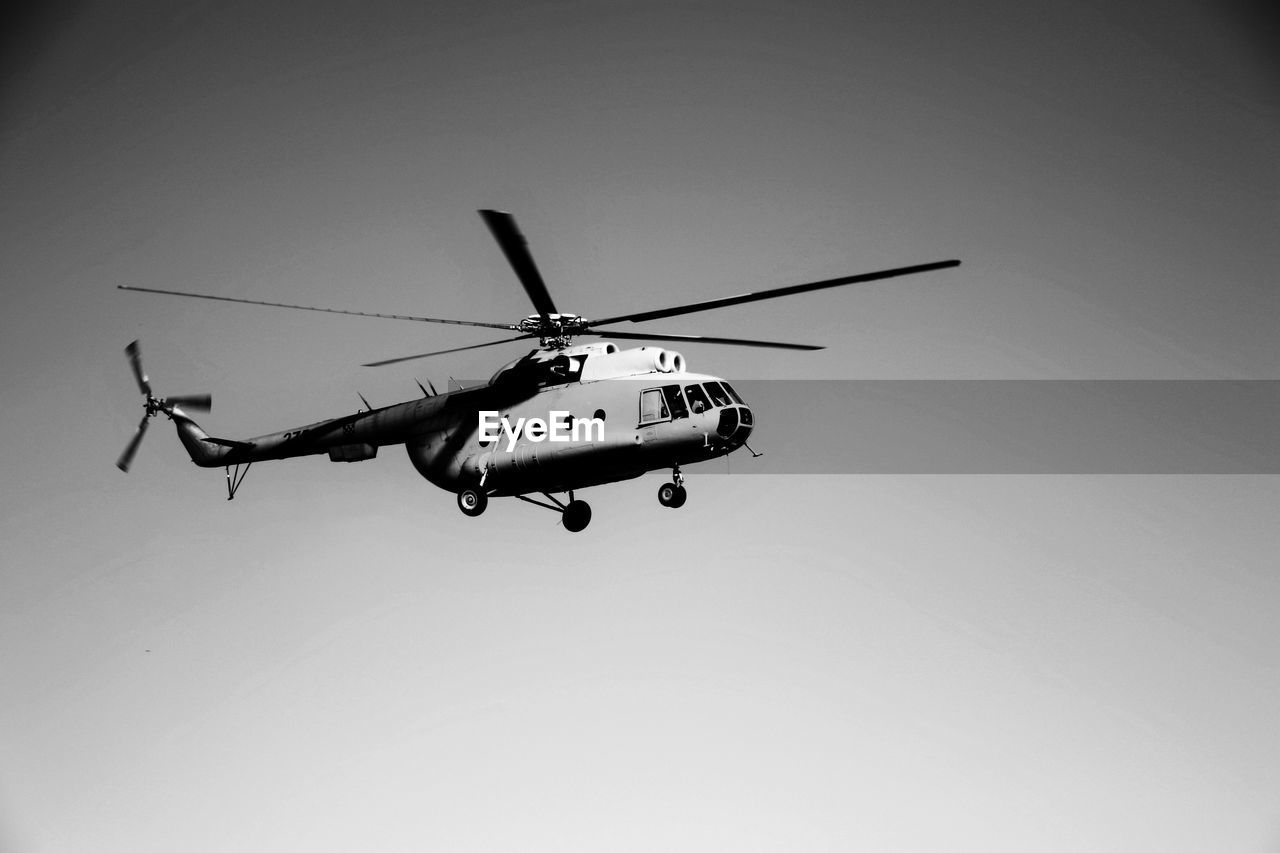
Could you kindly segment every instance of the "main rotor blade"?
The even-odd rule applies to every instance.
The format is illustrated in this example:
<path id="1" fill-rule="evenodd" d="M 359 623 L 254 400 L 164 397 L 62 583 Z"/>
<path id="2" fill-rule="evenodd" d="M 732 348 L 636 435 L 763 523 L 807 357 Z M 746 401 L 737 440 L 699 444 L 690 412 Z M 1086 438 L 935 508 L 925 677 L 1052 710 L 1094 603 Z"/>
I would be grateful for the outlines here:
<path id="1" fill-rule="evenodd" d="M 144 416 L 137 429 L 134 435 L 116 462 L 116 466 L 123 472 L 127 473 L 150 421 L 150 416 Z"/>
<path id="2" fill-rule="evenodd" d="M 406 361 L 450 353 L 487 347 L 522 340 L 535 338 L 535 335 L 522 335 L 517 337 L 478 344 L 435 351 L 363 364 L 362 366 L 368 367 L 383 366 Z"/>
<path id="3" fill-rule="evenodd" d="M 211 411 L 211 395 L 205 394 L 203 395 L 192 395 L 168 397 L 165 400 L 166 403 L 197 411 Z"/>
<path id="4" fill-rule="evenodd" d="M 791 295 L 810 291 L 907 275 L 958 266 L 959 259 L 891 269 L 773 289 L 650 311 L 640 312 L 595 320 L 592 325 L 626 321 L 635 322 L 715 309 L 743 303 Z"/>
<path id="5" fill-rule="evenodd" d="M 527 240 L 520 231 L 513 217 L 508 213 L 488 209 L 478 211 L 498 243 L 543 321 L 549 322 L 549 315 L 557 312 L 553 301 L 529 251 Z"/>
<path id="6" fill-rule="evenodd" d="M 140 287 L 117 285 L 118 289 L 129 291 L 153 293 L 236 303 L 338 314 L 387 319 L 391 319 L 493 328 L 508 330 L 518 330 L 516 325 L 451 319 L 436 318 L 408 315 L 386 314 L 280 303 L 258 300 Z"/>
<path id="7" fill-rule="evenodd" d="M 147 396 L 151 396 L 151 388 L 148 378 L 142 370 L 139 342 L 136 340 L 126 346 L 125 351 L 129 359 L 136 380 L 141 393 Z"/>
<path id="8" fill-rule="evenodd" d="M 618 331 L 593 329 L 582 334 L 636 340 L 663 340 L 684 342 L 776 348 L 798 350 L 823 350 L 825 346 L 744 339 L 692 335 Z"/>

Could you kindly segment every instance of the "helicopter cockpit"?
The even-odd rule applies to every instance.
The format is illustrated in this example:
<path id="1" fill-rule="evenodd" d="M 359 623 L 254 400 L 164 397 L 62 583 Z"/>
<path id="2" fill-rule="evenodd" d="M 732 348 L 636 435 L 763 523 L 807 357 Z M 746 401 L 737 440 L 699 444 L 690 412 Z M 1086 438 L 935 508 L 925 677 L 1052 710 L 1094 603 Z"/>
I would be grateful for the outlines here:
<path id="1" fill-rule="evenodd" d="M 640 394 L 638 426 L 642 427 L 719 411 L 716 432 L 721 438 L 739 444 L 746 441 L 754 425 L 753 415 L 739 394 L 724 380 L 702 380 L 683 384 L 669 384 L 642 390 Z"/>

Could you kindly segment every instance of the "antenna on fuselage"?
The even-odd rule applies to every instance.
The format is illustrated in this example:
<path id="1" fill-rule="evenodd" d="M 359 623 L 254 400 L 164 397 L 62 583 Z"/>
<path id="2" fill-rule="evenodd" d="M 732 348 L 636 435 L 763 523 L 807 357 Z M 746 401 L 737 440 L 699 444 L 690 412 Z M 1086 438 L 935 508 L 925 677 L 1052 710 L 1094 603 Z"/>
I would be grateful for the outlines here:
<path id="1" fill-rule="evenodd" d="M 415 379 L 415 381 L 418 386 L 422 391 L 423 395 L 428 398 L 432 396 L 422 384 L 421 382 Z"/>
<path id="2" fill-rule="evenodd" d="M 373 408 L 360 392 L 357 392 L 357 395 L 361 400 L 368 411 L 373 411 Z"/>

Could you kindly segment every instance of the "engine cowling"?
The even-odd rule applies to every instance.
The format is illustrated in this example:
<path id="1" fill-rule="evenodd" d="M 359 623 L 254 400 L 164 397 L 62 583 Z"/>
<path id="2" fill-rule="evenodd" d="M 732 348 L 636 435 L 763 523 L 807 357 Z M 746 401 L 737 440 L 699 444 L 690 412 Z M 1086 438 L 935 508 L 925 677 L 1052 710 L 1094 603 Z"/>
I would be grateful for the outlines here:
<path id="1" fill-rule="evenodd" d="M 685 357 L 678 352 L 657 347 L 646 346 L 593 357 L 588 359 L 582 376 L 583 380 L 590 380 L 637 375 L 656 372 L 660 373 L 683 372 L 686 367 Z"/>
<path id="2" fill-rule="evenodd" d="M 685 361 L 682 354 L 675 351 L 662 349 L 659 352 L 656 362 L 656 366 L 659 372 L 683 372 L 685 367 Z"/>

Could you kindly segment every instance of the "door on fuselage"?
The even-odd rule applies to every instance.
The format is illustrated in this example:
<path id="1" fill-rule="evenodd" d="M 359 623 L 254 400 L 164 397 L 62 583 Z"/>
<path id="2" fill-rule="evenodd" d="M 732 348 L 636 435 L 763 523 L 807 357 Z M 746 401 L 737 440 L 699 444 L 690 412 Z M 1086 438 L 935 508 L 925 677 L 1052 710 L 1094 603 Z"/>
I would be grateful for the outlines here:
<path id="1" fill-rule="evenodd" d="M 662 422 L 689 417 L 689 410 L 679 385 L 671 384 L 656 388 L 644 389 L 640 396 L 640 416 L 638 425 L 642 427 Z"/>

